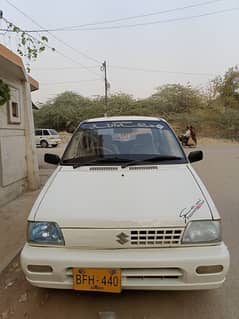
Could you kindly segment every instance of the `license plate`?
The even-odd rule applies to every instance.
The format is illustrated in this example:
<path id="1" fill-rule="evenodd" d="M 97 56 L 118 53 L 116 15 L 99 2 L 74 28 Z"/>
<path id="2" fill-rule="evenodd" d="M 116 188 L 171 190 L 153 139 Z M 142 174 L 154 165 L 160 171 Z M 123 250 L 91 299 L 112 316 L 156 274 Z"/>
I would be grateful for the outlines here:
<path id="1" fill-rule="evenodd" d="M 101 269 L 87 268 L 81 269 L 77 268 L 73 268 L 73 289 L 77 290 L 92 291 L 97 291 L 106 292 L 117 293 L 121 292 L 121 270 L 117 269 Z"/>

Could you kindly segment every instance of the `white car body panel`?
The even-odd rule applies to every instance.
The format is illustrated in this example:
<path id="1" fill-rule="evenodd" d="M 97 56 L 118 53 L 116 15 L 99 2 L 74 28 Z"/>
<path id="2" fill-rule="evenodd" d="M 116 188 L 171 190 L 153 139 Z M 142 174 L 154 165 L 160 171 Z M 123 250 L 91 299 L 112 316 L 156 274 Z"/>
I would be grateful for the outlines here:
<path id="1" fill-rule="evenodd" d="M 80 167 L 76 169 L 67 166 L 60 169 L 44 196 L 44 200 L 40 204 L 35 214 L 30 216 L 30 219 L 42 221 L 55 221 L 61 227 L 113 228 L 175 226 L 185 226 L 184 218 L 180 214 L 184 208 L 189 209 L 199 200 L 203 200 L 203 205 L 191 216 L 190 220 L 211 219 L 212 217 L 211 212 L 207 203 L 208 197 L 207 193 L 207 199 L 200 189 L 190 170 L 187 165 L 163 165 L 159 166 L 155 165 L 151 169 L 146 166 L 139 166 L 136 171 L 133 166 L 123 169 L 119 166 L 114 171 L 110 167 L 102 169 L 96 170 L 89 167 Z M 216 208 L 213 213 L 215 219 L 219 218 Z"/>

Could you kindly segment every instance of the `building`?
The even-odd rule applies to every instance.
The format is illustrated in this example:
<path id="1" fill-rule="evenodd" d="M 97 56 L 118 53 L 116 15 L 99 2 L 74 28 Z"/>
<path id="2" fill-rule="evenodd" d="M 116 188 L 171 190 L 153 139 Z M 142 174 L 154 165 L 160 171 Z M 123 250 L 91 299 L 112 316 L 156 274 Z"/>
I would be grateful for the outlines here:
<path id="1" fill-rule="evenodd" d="M 32 106 L 31 95 L 31 91 L 36 91 L 39 87 L 39 83 L 27 75 L 21 58 L 4 46 L 0 44 L 0 80 L 7 84 L 10 90 L 10 100 L 4 104 L 0 106 L 0 206 L 15 198 L 27 189 L 32 190 L 39 188 L 40 183 L 39 176 L 39 172 L 34 140 L 34 128 Z"/>

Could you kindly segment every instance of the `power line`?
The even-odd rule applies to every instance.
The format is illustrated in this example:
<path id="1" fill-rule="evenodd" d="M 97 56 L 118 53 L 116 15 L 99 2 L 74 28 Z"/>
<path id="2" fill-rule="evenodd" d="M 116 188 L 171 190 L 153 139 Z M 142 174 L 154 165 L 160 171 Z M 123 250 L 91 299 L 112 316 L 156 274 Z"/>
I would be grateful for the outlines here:
<path id="1" fill-rule="evenodd" d="M 83 28 L 79 26 L 79 28 L 69 29 L 64 28 L 52 29 L 30 30 L 28 30 L 24 31 L 29 33 L 42 32 L 46 32 L 48 33 L 57 40 L 70 48 L 78 53 L 82 55 L 84 55 L 85 54 L 79 52 L 79 51 L 58 38 L 53 34 L 52 35 L 51 31 L 57 32 L 55 31 L 86 31 L 103 30 L 122 29 L 127 28 L 131 28 L 141 26 L 145 26 L 150 25 L 167 23 L 181 21 L 210 16 L 223 13 L 236 11 L 239 10 L 239 8 L 235 7 L 237 8 L 232 8 L 209 12 L 203 14 L 174 18 L 164 20 L 160 20 L 149 22 L 133 24 L 123 25 L 115 25 L 107 27 L 87 28 Z M 90 59 L 96 61 L 94 62 L 100 63 L 100 61 L 95 59 L 91 57 Z M 0 29 L 0 31 L 10 31 L 7 29 Z M 90 57 L 85 55 L 85 57 Z"/>
<path id="2" fill-rule="evenodd" d="M 238 11 L 239 9 L 239 8 L 235 7 L 237 8 L 232 8 L 215 11 L 202 14 L 195 15 L 176 18 L 173 18 L 164 20 L 160 20 L 149 22 L 133 24 L 123 25 L 118 25 L 106 27 L 88 28 L 83 28 L 67 29 L 61 28 L 63 29 L 53 29 L 31 30 L 26 30 L 25 32 L 31 33 L 38 32 L 46 32 L 50 34 L 56 39 L 66 45 L 70 48 L 77 51 L 77 50 L 73 48 L 61 40 L 51 33 L 51 31 L 55 31 L 53 32 L 60 31 L 72 31 L 70 32 L 77 31 L 87 31 L 106 30 L 121 29 L 132 28 L 142 26 L 160 24 L 189 20 L 190 20 L 203 17 L 215 15 L 228 12 Z M 0 31 L 9 31 L 6 29 L 0 29 Z M 94 60 L 98 62 L 100 61 L 96 60 Z"/>
<path id="3" fill-rule="evenodd" d="M 28 33 L 29 32 L 24 31 L 20 28 L 14 24 L 10 21 L 3 17 L 2 19 L 8 24 L 12 24 L 13 26 L 18 28 L 21 32 L 23 32 L 30 37 L 36 41 L 40 43 L 44 46 L 51 49 L 53 51 L 57 53 L 63 57 L 69 60 L 75 64 L 77 64 L 81 66 L 81 67 L 94 74 L 98 76 L 99 74 L 93 71 L 89 68 L 86 66 L 85 66 L 78 61 L 66 55 L 60 51 L 55 49 L 55 48 L 49 46 L 47 43 L 40 40 Z"/>
<path id="4" fill-rule="evenodd" d="M 123 66 L 110 65 L 111 68 L 119 69 L 129 71 L 145 72 L 160 73 L 176 74 L 187 75 L 205 76 L 212 76 L 216 74 L 209 73 L 191 72 L 190 72 L 172 71 L 159 69 L 155 69 L 139 68 Z"/>
<path id="5" fill-rule="evenodd" d="M 202 14 L 195 15 L 168 19 L 142 23 L 133 24 L 123 25 L 118 25 L 106 27 L 90 28 L 83 28 L 68 30 L 57 30 L 60 31 L 85 31 L 104 30 L 123 29 L 128 28 L 132 28 L 142 26 L 152 25 L 159 24 L 174 22 L 189 20 L 203 17 L 210 16 L 223 13 L 235 11 L 239 10 L 239 8 L 228 8 L 230 9 L 226 9 L 215 11 Z"/>
<path id="6" fill-rule="evenodd" d="M 38 30 L 31 30 L 27 32 L 37 32 L 42 31 L 40 32 L 61 31 L 75 31 L 82 28 L 90 26 L 106 24 L 118 22 L 122 21 L 126 21 L 136 19 L 142 18 L 159 15 L 163 14 L 168 13 L 185 10 L 187 9 L 199 7 L 208 5 L 219 2 L 223 1 L 225 0 L 214 0 L 202 2 L 195 4 L 187 5 L 189 6 L 178 7 L 170 9 L 153 12 L 147 14 L 143 14 L 126 17 L 119 18 L 115 19 L 106 20 L 95 22 L 83 24 L 75 26 L 67 26 L 58 28 L 50 29 L 45 29 L 37 23 L 30 17 L 27 15 L 21 10 L 14 5 L 8 0 L 4 0 L 20 12 L 26 17 L 30 19 L 32 22 L 38 26 L 44 29 Z"/>
<path id="7" fill-rule="evenodd" d="M 211 1 L 202 2 L 195 4 L 189 5 L 187 6 L 170 9 L 159 11 L 153 12 L 146 14 L 137 15 L 133 16 L 125 17 L 114 19 L 101 21 L 93 23 L 84 24 L 79 26 L 75 26 L 69 27 L 67 28 L 73 28 L 89 26 L 96 25 L 112 23 L 117 22 L 130 20 L 134 19 L 143 18 L 151 16 L 160 15 L 162 14 L 174 12 L 197 7 L 208 5 L 214 3 L 224 1 L 222 0 L 213 0 Z"/>
<path id="8" fill-rule="evenodd" d="M 72 58 L 57 50 L 56 51 L 57 53 L 63 57 L 69 60 L 75 64 L 77 64 L 81 66 L 81 69 L 84 69 L 93 74 L 98 76 L 99 75 L 98 73 L 91 70 L 92 69 L 87 66 L 85 66 L 78 61 Z"/>
<path id="9" fill-rule="evenodd" d="M 101 78 L 98 78 L 94 79 L 89 79 L 74 81 L 58 82 L 41 83 L 41 87 L 43 84 L 43 86 L 54 85 L 71 84 L 76 84 L 80 82 L 89 82 L 102 81 L 102 79 Z"/>
<path id="10" fill-rule="evenodd" d="M 73 47 L 64 41 L 57 37 L 52 33 L 51 33 L 49 29 L 49 31 L 45 31 L 49 34 L 55 39 L 59 42 L 63 44 L 67 47 L 71 49 L 80 55 L 84 57 L 97 63 L 101 63 L 100 61 L 95 58 L 90 56 L 83 52 Z M 8 0 L 5 0 L 8 4 L 14 8 L 23 15 L 31 21 L 32 23 L 41 28 L 44 29 L 44 27 L 38 23 L 38 22 L 33 19 L 28 15 Z M 41 31 L 36 31 L 39 32 Z"/>
<path id="11" fill-rule="evenodd" d="M 148 68 L 141 68 L 125 66 L 114 65 L 110 65 L 110 68 L 113 69 L 119 69 L 125 71 L 145 72 L 150 73 L 159 73 L 178 74 L 184 75 L 208 76 L 213 76 L 216 75 L 212 73 L 196 72 L 191 72 L 175 71 L 160 69 L 154 68 L 156 69 Z M 71 70 L 75 69 L 75 70 L 80 69 L 82 68 L 77 67 L 73 67 L 69 66 L 70 67 L 59 67 L 39 68 L 35 68 L 34 70 L 40 71 L 44 71 L 55 70 L 53 71 Z M 96 68 L 94 67 L 93 67 L 91 68 Z"/>
<path id="12" fill-rule="evenodd" d="M 50 46 L 45 42 L 44 42 L 41 40 L 36 38 L 26 31 L 24 31 L 13 23 L 4 17 L 1 18 L 6 24 L 11 25 L 15 27 L 20 31 L 23 32 L 31 38 L 41 44 L 47 47 L 52 50 L 56 50 L 54 48 Z M 6 31 L 9 31 L 9 29 L 6 29 Z M 14 32 L 16 32 L 15 30 Z"/>
<path id="13" fill-rule="evenodd" d="M 76 67 L 71 66 L 67 67 L 44 67 L 34 68 L 34 70 L 41 71 L 57 70 L 61 71 L 62 70 L 78 70 L 84 68 L 82 67 Z M 89 68 L 95 69 L 99 67 L 97 66 L 86 66 Z"/>

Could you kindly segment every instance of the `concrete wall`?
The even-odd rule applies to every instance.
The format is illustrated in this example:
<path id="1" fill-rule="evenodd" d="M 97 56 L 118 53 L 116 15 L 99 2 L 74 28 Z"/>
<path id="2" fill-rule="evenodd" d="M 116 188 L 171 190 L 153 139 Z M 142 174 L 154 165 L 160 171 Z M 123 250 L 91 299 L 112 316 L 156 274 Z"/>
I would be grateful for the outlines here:
<path id="1" fill-rule="evenodd" d="M 36 189 L 39 185 L 36 179 L 39 179 L 38 172 L 38 168 L 35 159 L 33 140 L 33 124 L 30 95 L 30 89 L 28 83 L 18 78 L 15 75 L 0 69 L 0 77 L 4 82 L 8 84 L 11 90 L 11 101 L 0 107 L 0 206 L 15 198 L 23 192 L 30 184 L 33 185 L 32 189 Z M 11 107 L 17 105 L 17 115 L 12 112 Z M 32 181 L 32 175 L 34 175 L 33 182 Z"/>

